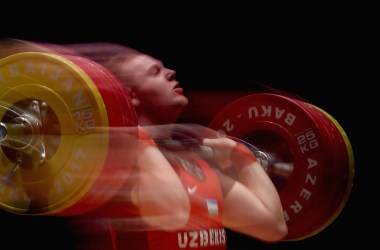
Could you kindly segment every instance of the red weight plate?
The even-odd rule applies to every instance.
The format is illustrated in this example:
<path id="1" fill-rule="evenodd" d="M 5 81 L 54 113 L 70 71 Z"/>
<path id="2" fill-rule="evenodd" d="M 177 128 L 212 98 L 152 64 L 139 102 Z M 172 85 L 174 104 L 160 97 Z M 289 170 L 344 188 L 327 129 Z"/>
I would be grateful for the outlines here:
<path id="1" fill-rule="evenodd" d="M 343 172 L 347 177 L 347 169 L 340 167 L 336 170 L 335 165 L 345 165 L 337 162 L 336 152 L 347 151 L 340 147 L 332 149 L 332 143 L 327 131 L 331 130 L 331 125 L 325 118 L 315 115 L 306 104 L 284 96 L 266 93 L 258 93 L 243 97 L 234 101 L 220 111 L 212 120 L 209 127 L 231 136 L 242 139 L 252 144 L 270 156 L 272 163 L 267 172 L 278 190 L 284 210 L 284 215 L 288 225 L 289 233 L 285 240 L 295 240 L 308 237 L 325 227 L 338 208 L 335 204 L 345 197 L 347 188 L 343 192 L 337 185 L 346 187 L 349 183 L 348 178 L 339 176 Z M 326 189 L 331 188 L 338 191 L 326 193 Z"/>

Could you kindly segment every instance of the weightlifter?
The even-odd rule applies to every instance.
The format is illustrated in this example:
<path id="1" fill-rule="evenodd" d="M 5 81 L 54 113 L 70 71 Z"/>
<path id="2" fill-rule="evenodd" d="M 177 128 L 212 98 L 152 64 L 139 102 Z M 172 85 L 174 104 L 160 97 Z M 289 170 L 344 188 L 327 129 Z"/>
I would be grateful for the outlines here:
<path id="1" fill-rule="evenodd" d="M 147 249 L 151 250 L 164 249 L 227 249 L 226 228 L 266 242 L 275 242 L 284 238 L 288 232 L 279 195 L 268 175 L 252 153 L 244 144 L 196 125 L 186 125 L 174 124 L 189 101 L 176 79 L 176 71 L 165 67 L 160 60 L 139 51 L 125 47 L 102 64 L 120 79 L 131 97 L 139 121 L 139 151 L 136 165 L 126 186 L 118 196 L 125 201 L 122 211 L 114 211 L 126 217 L 120 220 L 143 221 L 138 230 L 129 229 L 115 219 L 111 225 L 111 231 L 114 249 Z M 201 131 L 195 136 L 200 145 L 186 144 L 187 141 L 192 141 L 189 135 L 181 140 L 174 140 L 173 133 L 196 134 L 197 130 Z M 210 135 L 199 139 L 204 130 Z M 235 172 L 234 178 L 231 177 L 231 172 Z"/>

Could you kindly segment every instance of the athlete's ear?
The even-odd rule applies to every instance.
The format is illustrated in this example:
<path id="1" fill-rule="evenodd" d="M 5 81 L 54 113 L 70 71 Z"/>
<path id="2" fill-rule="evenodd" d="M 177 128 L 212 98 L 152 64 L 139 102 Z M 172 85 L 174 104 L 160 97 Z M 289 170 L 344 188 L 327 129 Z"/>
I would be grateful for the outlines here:
<path id="1" fill-rule="evenodd" d="M 131 88 L 124 86 L 123 87 L 123 88 L 131 99 L 132 104 L 135 108 L 139 106 L 140 102 L 140 101 L 135 91 Z"/>
<path id="2" fill-rule="evenodd" d="M 140 103 L 140 100 L 136 94 L 135 91 L 131 90 L 130 93 L 132 103 L 134 107 L 138 107 Z"/>

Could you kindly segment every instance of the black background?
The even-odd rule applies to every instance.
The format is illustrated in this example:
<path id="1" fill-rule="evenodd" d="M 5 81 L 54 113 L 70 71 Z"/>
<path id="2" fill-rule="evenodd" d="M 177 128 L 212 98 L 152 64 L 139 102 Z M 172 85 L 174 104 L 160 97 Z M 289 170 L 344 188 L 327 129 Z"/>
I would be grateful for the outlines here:
<path id="1" fill-rule="evenodd" d="M 365 62 L 359 56 L 364 53 L 366 44 L 360 43 L 367 38 L 355 16 L 348 14 L 340 8 L 328 9 L 319 9 L 312 13 L 308 7 L 301 13 L 281 12 L 281 6 L 276 10 L 271 10 L 263 14 L 259 11 L 241 9 L 220 12 L 215 9 L 210 9 L 201 13 L 197 10 L 185 15 L 185 9 L 156 15 L 147 14 L 144 9 L 128 10 L 123 14 L 115 14 L 115 18 L 109 19 L 108 15 L 113 15 L 112 7 L 101 14 L 71 16 L 72 9 L 68 8 L 64 15 L 56 16 L 52 12 L 36 15 L 28 14 L 28 18 L 23 19 L 4 28 L 2 37 L 57 43 L 61 44 L 105 41 L 121 43 L 151 54 L 160 59 L 169 67 L 177 70 L 177 78 L 186 90 L 223 89 L 233 89 L 249 86 L 254 82 L 258 82 L 294 93 L 310 101 L 330 114 L 338 121 L 348 135 L 354 152 L 355 160 L 355 174 L 354 185 L 349 199 L 341 214 L 330 226 L 315 236 L 300 241 L 265 244 L 238 234 L 232 234 L 230 239 L 231 249 L 317 249 L 334 246 L 341 248 L 360 242 L 364 246 L 374 240 L 372 236 L 376 229 L 377 212 L 374 204 L 377 197 L 374 179 L 377 178 L 370 144 L 377 143 L 373 136 L 372 119 L 375 115 L 371 110 L 376 99 L 369 84 L 358 69 Z M 2 231 L 1 238 L 15 247 L 21 245 L 45 249 L 70 248 L 74 244 L 63 218 L 26 218 L 1 212 Z M 139 14 L 132 18 L 128 17 L 131 11 Z"/>

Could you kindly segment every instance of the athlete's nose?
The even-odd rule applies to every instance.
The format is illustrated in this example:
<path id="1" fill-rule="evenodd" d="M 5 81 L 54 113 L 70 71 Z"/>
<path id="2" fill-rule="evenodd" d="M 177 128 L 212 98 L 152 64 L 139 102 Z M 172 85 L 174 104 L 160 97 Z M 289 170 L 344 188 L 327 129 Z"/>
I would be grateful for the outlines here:
<path id="1" fill-rule="evenodd" d="M 175 79 L 176 75 L 176 72 L 174 70 L 168 69 L 168 73 L 167 71 L 166 76 L 167 80 L 171 81 Z"/>

